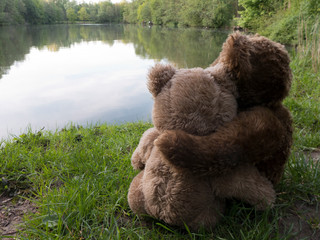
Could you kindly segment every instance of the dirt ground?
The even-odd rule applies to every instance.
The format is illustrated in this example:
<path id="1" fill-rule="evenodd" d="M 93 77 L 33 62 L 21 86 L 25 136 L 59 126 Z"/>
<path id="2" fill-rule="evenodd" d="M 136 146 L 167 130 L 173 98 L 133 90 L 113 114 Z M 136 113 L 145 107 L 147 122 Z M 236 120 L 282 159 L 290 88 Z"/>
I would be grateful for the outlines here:
<path id="1" fill-rule="evenodd" d="M 279 222 L 279 229 L 284 232 L 291 228 L 293 240 L 303 239 L 316 240 L 320 239 L 320 203 L 318 198 L 310 203 L 308 203 L 301 201 L 296 202 L 293 207 L 289 209 L 287 213 Z M 0 239 L 5 240 L 13 239 L 17 232 L 25 214 L 31 213 L 35 213 L 38 208 L 28 200 L 22 199 L 16 200 L 16 198 L 10 197 L 0 196 Z M 316 161 L 320 161 L 320 150 L 312 153 L 307 153 Z"/>
<path id="2" fill-rule="evenodd" d="M 295 240 L 305 239 L 312 240 L 320 240 L 320 216 L 319 201 L 312 203 L 308 203 L 301 201 L 297 201 L 288 211 L 282 218 L 279 222 L 279 226 L 280 232 L 289 232 L 293 235 L 290 239 Z"/>
<path id="3" fill-rule="evenodd" d="M 23 216 L 28 213 L 35 212 L 36 212 L 36 207 L 29 201 L 24 199 L 20 199 L 16 202 L 14 198 L 6 197 L 0 197 L 0 238 L 6 240 L 10 239 L 14 239 L 15 234 L 16 234 L 20 224 L 22 223 Z"/>

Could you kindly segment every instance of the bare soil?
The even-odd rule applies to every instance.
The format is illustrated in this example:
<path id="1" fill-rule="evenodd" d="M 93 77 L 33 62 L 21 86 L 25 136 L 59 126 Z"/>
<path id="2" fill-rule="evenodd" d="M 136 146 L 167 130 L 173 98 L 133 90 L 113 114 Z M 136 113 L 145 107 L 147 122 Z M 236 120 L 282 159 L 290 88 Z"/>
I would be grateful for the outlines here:
<path id="1" fill-rule="evenodd" d="M 305 155 L 311 159 L 313 159 L 313 161 L 320 161 L 320 150 L 315 150 L 317 151 L 308 152 L 304 152 Z"/>
<path id="2" fill-rule="evenodd" d="M 290 231 L 292 235 L 292 240 L 308 239 L 309 240 L 320 240 L 320 214 L 319 203 L 318 201 L 312 204 L 301 201 L 298 201 L 294 205 L 287 213 L 281 220 L 280 218 L 279 225 L 280 231 Z"/>
<path id="3" fill-rule="evenodd" d="M 13 239 L 17 232 L 25 214 L 31 213 L 35 213 L 36 211 L 36 207 L 28 200 L 22 199 L 14 200 L 17 198 L 7 197 L 0 197 L 0 238 L 4 240 Z"/>

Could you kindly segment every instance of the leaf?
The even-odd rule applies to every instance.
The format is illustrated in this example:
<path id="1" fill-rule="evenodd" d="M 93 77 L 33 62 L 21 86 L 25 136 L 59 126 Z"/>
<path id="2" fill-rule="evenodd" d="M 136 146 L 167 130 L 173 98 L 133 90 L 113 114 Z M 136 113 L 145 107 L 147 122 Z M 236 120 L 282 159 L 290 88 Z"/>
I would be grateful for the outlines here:
<path id="1" fill-rule="evenodd" d="M 43 218 L 42 223 L 44 225 L 50 227 L 48 228 L 52 228 L 58 225 L 59 218 L 58 215 L 54 214 L 55 215 L 47 215 Z"/>

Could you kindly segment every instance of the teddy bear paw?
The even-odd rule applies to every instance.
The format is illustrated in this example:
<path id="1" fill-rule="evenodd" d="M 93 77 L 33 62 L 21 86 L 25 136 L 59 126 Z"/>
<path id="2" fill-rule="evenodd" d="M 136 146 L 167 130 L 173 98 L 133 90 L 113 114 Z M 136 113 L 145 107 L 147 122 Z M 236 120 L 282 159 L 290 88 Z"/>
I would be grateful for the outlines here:
<path id="1" fill-rule="evenodd" d="M 137 151 L 133 153 L 131 160 L 132 165 L 135 170 L 143 170 L 145 166 L 144 162 L 143 162 L 141 157 L 139 153 L 139 151 L 138 153 Z"/>
<path id="2" fill-rule="evenodd" d="M 264 199 L 259 202 L 259 203 L 255 205 L 255 208 L 260 211 L 267 210 L 265 209 L 271 208 L 269 209 L 273 208 L 276 198 L 275 193 L 271 193 L 270 195 L 266 195 Z"/>
<path id="3" fill-rule="evenodd" d="M 179 131 L 166 131 L 160 135 L 154 143 L 167 160 L 172 164 L 179 167 L 186 167 L 185 164 L 188 157 L 189 156 L 190 158 L 190 156 L 187 152 L 190 147 L 190 145 L 188 146 L 184 146 L 185 140 L 180 138 L 184 137 L 183 136 Z"/>

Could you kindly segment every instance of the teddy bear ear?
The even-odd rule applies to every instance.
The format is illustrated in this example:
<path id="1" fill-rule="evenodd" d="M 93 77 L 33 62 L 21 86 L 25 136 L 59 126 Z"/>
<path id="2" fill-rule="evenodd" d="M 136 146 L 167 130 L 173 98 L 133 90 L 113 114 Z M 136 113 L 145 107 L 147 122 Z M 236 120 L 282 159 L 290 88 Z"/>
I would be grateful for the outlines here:
<path id="1" fill-rule="evenodd" d="M 250 60 L 250 52 L 253 47 L 248 36 L 244 35 L 239 32 L 235 32 L 229 36 L 224 44 L 221 52 L 219 57 L 219 61 L 220 61 L 227 65 L 228 69 L 234 73 L 239 78 L 243 78 L 248 77 L 252 69 L 252 66 Z"/>
<path id="2" fill-rule="evenodd" d="M 148 81 L 147 85 L 149 90 L 151 94 L 155 97 L 160 93 L 162 89 L 166 84 L 174 75 L 176 71 L 176 70 L 173 66 L 169 65 L 156 64 L 155 66 L 150 69 L 148 76 Z"/>

